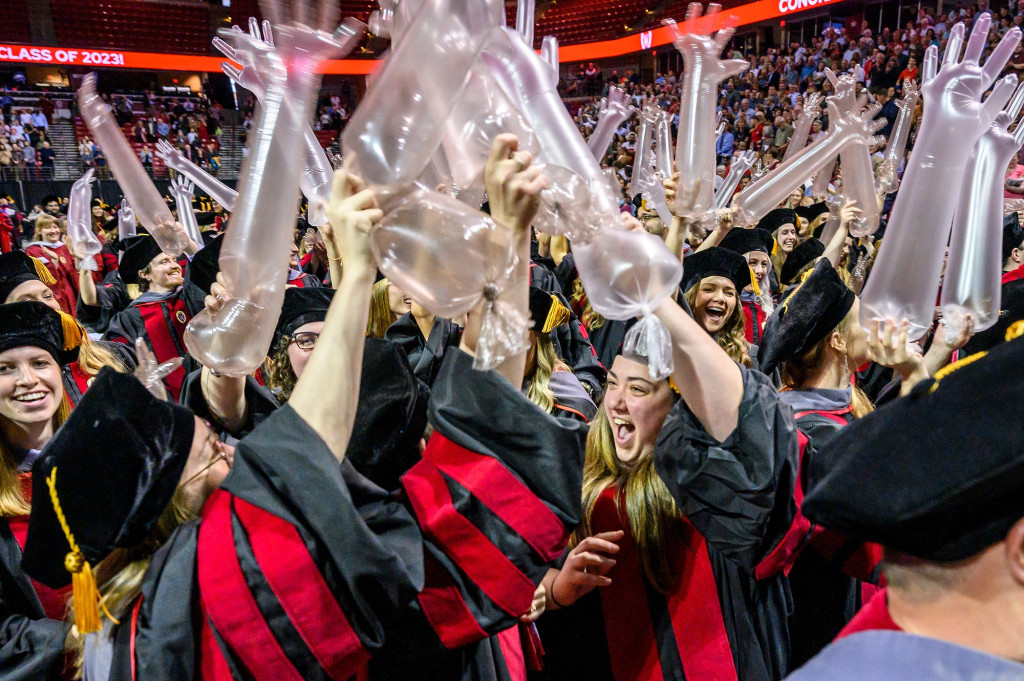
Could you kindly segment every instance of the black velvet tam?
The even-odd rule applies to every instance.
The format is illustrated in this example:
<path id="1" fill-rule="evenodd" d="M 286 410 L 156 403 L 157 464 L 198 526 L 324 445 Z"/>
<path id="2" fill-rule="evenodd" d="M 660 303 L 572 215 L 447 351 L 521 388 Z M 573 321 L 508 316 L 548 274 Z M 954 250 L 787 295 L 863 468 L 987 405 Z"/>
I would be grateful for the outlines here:
<path id="1" fill-rule="evenodd" d="M 773 232 L 785 224 L 793 224 L 795 227 L 797 223 L 797 215 L 794 210 L 786 208 L 777 208 L 766 214 L 757 224 L 757 228 L 767 230 L 765 231 Z"/>
<path id="2" fill-rule="evenodd" d="M 772 255 L 776 249 L 776 242 L 771 233 L 765 230 L 756 228 L 754 229 L 732 229 L 719 243 L 718 247 L 733 251 L 741 255 L 756 251 L 760 251 Z"/>
<path id="3" fill-rule="evenodd" d="M 66 351 L 62 316 L 45 304 L 37 301 L 25 301 L 15 303 L 0 305 L 0 352 L 19 347 L 30 346 L 38 347 L 50 353 L 59 364 L 63 365 L 74 361 L 78 354 L 78 346 Z"/>
<path id="4" fill-rule="evenodd" d="M 825 252 L 825 246 L 821 241 L 815 238 L 810 238 L 798 244 L 785 260 L 781 272 L 781 283 L 785 285 L 793 284 L 802 269 L 813 262 Z"/>
<path id="5" fill-rule="evenodd" d="M 853 306 L 857 296 L 843 283 L 836 271 L 827 260 L 820 260 L 810 274 L 776 309 L 766 322 L 758 352 L 758 360 L 762 371 L 768 375 L 779 365 L 807 351 L 833 331 Z"/>
<path id="6" fill-rule="evenodd" d="M 286 289 L 281 311 L 275 332 L 275 345 L 281 337 L 291 336 L 299 328 L 307 323 L 324 320 L 334 294 L 334 289 L 323 287 L 312 288 L 290 288 Z"/>
<path id="7" fill-rule="evenodd" d="M 94 566 L 114 549 L 132 547 L 143 541 L 174 495 L 189 456 L 195 429 L 193 413 L 184 407 L 155 398 L 133 377 L 104 367 L 67 420 L 43 450 L 32 471 L 32 509 L 22 565 L 27 574 L 55 589 L 70 584 L 71 574 L 65 569 L 64 558 L 71 549 L 54 509 L 46 479 L 56 468 L 55 485 L 58 501 L 70 529 L 86 560 Z"/>
<path id="8" fill-rule="evenodd" d="M 157 257 L 161 254 L 162 250 L 154 238 L 148 235 L 139 235 L 122 240 L 119 244 L 119 249 L 124 251 L 120 261 L 118 271 L 122 281 L 126 284 L 139 284 L 139 271 L 143 270 Z"/>
<path id="9" fill-rule="evenodd" d="M 800 217 L 806 219 L 808 223 L 812 223 L 823 214 L 829 213 L 829 209 L 826 203 L 824 201 L 805 206 L 800 206 L 794 209 L 794 212 Z"/>
<path id="10" fill-rule="evenodd" d="M 371 338 L 365 340 L 359 400 L 352 433 L 346 455 L 358 471 L 385 490 L 392 491 L 399 488 L 401 476 L 420 459 L 419 445 L 427 423 L 427 408 L 430 392 L 426 384 L 415 377 L 400 346 L 392 341 Z"/>
<path id="11" fill-rule="evenodd" d="M 22 283 L 34 280 L 40 280 L 36 266 L 32 258 L 22 251 L 11 251 L 7 253 L 0 254 L 0 303 L 4 302 L 11 293 Z"/>
<path id="12" fill-rule="evenodd" d="M 530 315 L 534 325 L 533 330 L 538 333 L 549 333 L 555 328 L 567 322 L 571 315 L 570 310 L 560 295 L 535 286 L 531 286 L 529 299 Z"/>
<path id="13" fill-rule="evenodd" d="M 807 518 L 820 525 L 936 563 L 966 560 L 1003 539 L 1011 527 L 1024 516 L 1024 376 L 1024 338 L 999 345 L 982 358 L 968 362 L 938 381 L 925 381 L 910 393 L 846 427 L 812 460 L 807 470 L 808 492 L 801 507 Z"/>
<path id="14" fill-rule="evenodd" d="M 746 259 L 735 251 L 720 247 L 711 247 L 685 258 L 684 265 L 683 290 L 687 291 L 706 277 L 719 276 L 732 280 L 738 293 L 752 283 L 752 274 Z"/>

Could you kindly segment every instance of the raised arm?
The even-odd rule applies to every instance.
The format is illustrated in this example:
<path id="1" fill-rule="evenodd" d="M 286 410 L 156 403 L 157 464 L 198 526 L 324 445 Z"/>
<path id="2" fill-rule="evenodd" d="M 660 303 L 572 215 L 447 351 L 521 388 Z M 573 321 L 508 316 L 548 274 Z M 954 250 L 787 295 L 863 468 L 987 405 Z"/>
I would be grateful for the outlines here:
<path id="1" fill-rule="evenodd" d="M 352 430 L 358 399 L 366 327 L 375 268 L 370 246 L 369 229 L 383 218 L 372 190 L 362 189 L 362 180 L 344 168 L 335 172 L 328 217 L 337 235 L 345 264 L 334 301 L 329 309 L 317 345 L 289 400 L 289 405 L 325 442 L 339 462 L 343 460 Z"/>

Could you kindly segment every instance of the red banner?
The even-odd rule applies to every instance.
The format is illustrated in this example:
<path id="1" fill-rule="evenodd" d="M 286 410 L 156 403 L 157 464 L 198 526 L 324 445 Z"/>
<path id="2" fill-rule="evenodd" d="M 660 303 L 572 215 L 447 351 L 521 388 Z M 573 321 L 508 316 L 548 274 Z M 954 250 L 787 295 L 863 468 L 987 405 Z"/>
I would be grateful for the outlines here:
<path id="1" fill-rule="evenodd" d="M 222 57 L 134 52 L 104 49 L 98 50 L 73 48 L 39 47 L 0 44 L 0 62 L 48 65 L 125 68 L 129 69 L 216 72 L 221 70 Z M 738 27 L 842 2 L 844 0 L 759 0 L 726 10 L 717 15 L 679 24 L 678 28 L 685 33 L 695 32 L 710 33 L 725 25 Z M 672 43 L 672 33 L 668 28 L 661 27 L 613 40 L 561 46 L 558 60 L 563 63 L 587 61 L 624 55 L 664 46 Z M 378 61 L 373 59 L 346 59 L 327 62 L 322 70 L 325 74 L 366 75 L 373 71 Z"/>

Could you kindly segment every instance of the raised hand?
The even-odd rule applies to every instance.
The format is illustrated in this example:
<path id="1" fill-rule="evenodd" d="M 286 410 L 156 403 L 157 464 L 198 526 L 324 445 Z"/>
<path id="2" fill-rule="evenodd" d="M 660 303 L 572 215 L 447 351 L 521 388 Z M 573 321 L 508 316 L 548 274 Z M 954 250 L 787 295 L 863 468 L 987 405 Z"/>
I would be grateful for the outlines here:
<path id="1" fill-rule="evenodd" d="M 137 231 L 136 226 L 136 217 L 128 199 L 125 196 L 122 200 L 121 205 L 118 211 L 118 237 L 120 241 L 136 235 Z"/>
<path id="2" fill-rule="evenodd" d="M 196 217 L 192 207 L 192 202 L 194 195 L 194 183 L 182 175 L 180 175 L 172 180 L 169 188 L 176 202 L 178 219 L 190 241 L 194 244 L 196 249 L 201 248 L 203 241 Z"/>
<path id="3" fill-rule="evenodd" d="M 164 378 L 182 365 L 183 359 L 178 357 L 164 363 L 160 364 L 142 337 L 135 340 L 135 347 L 138 363 L 133 374 L 152 395 L 161 400 L 169 401 L 170 397 L 163 382 Z"/>
<path id="4" fill-rule="evenodd" d="M 159 140 L 156 145 L 156 155 L 163 160 L 167 167 L 186 177 L 205 191 L 210 197 L 218 202 L 229 212 L 234 211 L 238 196 L 238 192 L 229 187 L 186 158 L 180 151 L 164 140 Z"/>

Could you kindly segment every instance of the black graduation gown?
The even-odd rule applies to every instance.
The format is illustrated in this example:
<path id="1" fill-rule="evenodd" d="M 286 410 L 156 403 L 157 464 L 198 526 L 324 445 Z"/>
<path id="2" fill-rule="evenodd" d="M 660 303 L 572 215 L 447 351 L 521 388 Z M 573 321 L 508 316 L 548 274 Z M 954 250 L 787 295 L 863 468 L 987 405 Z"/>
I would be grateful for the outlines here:
<path id="1" fill-rule="evenodd" d="M 450 348 L 457 348 L 461 340 L 461 329 L 450 320 L 435 318 L 428 340 L 424 339 L 416 322 L 411 313 L 407 313 L 389 326 L 385 333 L 385 339 L 397 343 L 405 353 L 415 376 L 431 387 L 437 376 L 446 352 Z"/>
<path id="2" fill-rule="evenodd" d="M 185 376 L 199 366 L 189 354 L 183 338 L 187 322 L 204 307 L 203 292 L 187 280 L 177 291 L 167 294 L 143 294 L 112 319 L 103 339 L 125 344 L 133 348 L 137 338 L 143 338 L 160 364 L 178 357 L 186 359 L 182 365 L 163 380 L 173 400 L 178 401 Z"/>
<path id="3" fill-rule="evenodd" d="M 248 411 L 247 421 L 238 432 L 229 434 L 239 439 L 250 432 L 278 408 L 279 404 L 269 389 L 259 384 L 250 374 L 245 379 L 244 396 Z M 182 385 L 178 402 L 191 409 L 195 415 L 210 422 L 218 432 L 224 431 L 223 425 L 213 413 L 202 394 L 201 385 L 201 368 L 186 375 Z"/>
<path id="4" fill-rule="evenodd" d="M 111 681 L 193 679 L 346 679 L 365 672 L 370 655 L 380 652 L 381 665 L 370 670 L 373 679 L 507 679 L 503 647 L 492 635 L 514 629 L 517 617 L 527 611 L 536 585 L 563 547 L 576 517 L 584 430 L 545 416 L 497 374 L 473 372 L 469 356 L 452 349 L 439 378 L 430 413 L 435 432 L 421 462 L 405 477 L 405 498 L 384 492 L 358 473 L 347 460 L 340 466 L 322 441 L 287 404 L 275 412 L 239 443 L 231 473 L 203 509 L 202 521 L 183 525 L 153 558 L 138 602 L 115 629 Z M 486 552 L 491 561 L 464 563 L 479 550 Z"/>
<path id="5" fill-rule="evenodd" d="M 710 437 L 682 401 L 675 406 L 662 427 L 654 455 L 656 469 L 675 500 L 682 517 L 666 541 L 670 564 L 678 569 L 678 583 L 666 593 L 657 592 L 643 576 L 633 541 L 611 490 L 595 504 L 592 520 L 593 532 L 626 529 L 615 566 L 609 574 L 613 585 L 597 589 L 569 608 L 543 615 L 538 623 L 546 653 L 544 679 L 580 678 L 590 681 L 776 681 L 786 675 L 789 649 L 785 622 L 790 608 L 788 586 L 781 574 L 758 581 L 755 568 L 783 537 L 796 511 L 792 498 L 797 471 L 797 436 L 790 409 L 779 402 L 775 389 L 764 375 L 742 368 L 744 387 L 737 430 L 722 444 Z"/>
<path id="6" fill-rule="evenodd" d="M 112 319 L 130 304 L 131 300 L 123 283 L 116 269 L 106 275 L 102 284 L 96 286 L 97 298 L 97 306 L 91 306 L 84 304 L 80 295 L 76 307 L 76 318 L 88 329 L 95 333 L 102 334 L 106 332 Z"/>
<path id="7" fill-rule="evenodd" d="M 46 618 L 43 608 L 30 580 L 21 569 L 21 549 L 6 519 L 0 519 L 0 678 L 4 681 L 56 681 L 60 679 L 64 660 L 63 651 L 70 624 Z"/>

